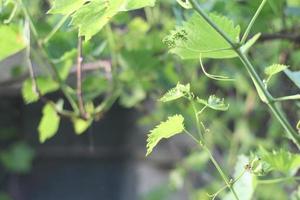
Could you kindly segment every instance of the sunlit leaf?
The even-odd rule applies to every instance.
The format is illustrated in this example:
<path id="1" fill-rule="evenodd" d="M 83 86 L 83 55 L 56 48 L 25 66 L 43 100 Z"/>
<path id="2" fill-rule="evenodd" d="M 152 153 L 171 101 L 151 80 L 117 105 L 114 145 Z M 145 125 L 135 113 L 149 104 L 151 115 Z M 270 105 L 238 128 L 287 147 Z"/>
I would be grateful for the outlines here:
<path id="1" fill-rule="evenodd" d="M 43 109 L 43 115 L 38 127 L 39 133 L 39 139 L 41 143 L 43 143 L 47 140 L 51 138 L 57 133 L 59 126 L 60 122 L 60 118 L 55 109 L 54 107 L 55 106 L 48 103 L 48 104 L 45 105 Z"/>
<path id="2" fill-rule="evenodd" d="M 87 41 L 94 35 L 100 31 L 112 18 L 120 12 L 128 11 L 137 9 L 142 8 L 148 6 L 154 6 L 156 0 L 146 0 L 142 1 L 138 0 L 89 0 L 91 1 L 83 0 L 79 0 L 73 1 L 67 0 L 63 1 L 57 0 L 54 3 L 52 8 L 49 12 L 51 13 L 68 15 L 72 13 L 72 25 L 76 26 L 79 30 L 79 35 L 84 36 Z"/>
<path id="3" fill-rule="evenodd" d="M 75 118 L 72 120 L 75 132 L 77 135 L 81 135 L 83 133 L 89 128 L 92 123 L 92 120 L 84 120 L 79 118 Z"/>
<path id="4" fill-rule="evenodd" d="M 147 152 L 146 156 L 147 156 L 151 153 L 154 148 L 159 142 L 161 140 L 165 138 L 166 139 L 171 137 L 182 132 L 184 129 L 184 123 L 183 125 L 184 120 L 183 116 L 179 115 L 175 115 L 173 116 L 168 118 L 168 120 L 159 124 L 155 129 L 151 130 L 147 140 Z"/>
<path id="5" fill-rule="evenodd" d="M 25 48 L 25 44 L 26 44 L 22 35 L 20 32 L 18 32 L 16 28 L 11 26 L 4 25 L 0 25 L 0 36 L 1 34 L 0 41 L 1 46 L 0 49 L 0 61 L 20 51 Z"/>
<path id="6" fill-rule="evenodd" d="M 230 58 L 237 57 L 237 54 L 231 49 L 231 45 L 213 28 L 200 16 L 198 14 L 194 14 L 188 21 L 184 22 L 182 26 L 179 26 L 174 30 L 166 37 L 164 39 L 164 43 L 170 48 L 170 52 L 175 54 L 179 56 L 183 59 L 199 59 L 200 54 L 202 58 Z M 223 30 L 233 42 L 237 43 L 239 42 L 240 26 L 234 26 L 232 21 L 225 17 L 212 14 L 211 13 L 210 17 L 218 26 L 222 27 Z"/>
<path id="7" fill-rule="evenodd" d="M 59 87 L 59 84 L 52 79 L 48 77 L 38 77 L 36 78 L 37 84 L 37 86 L 42 95 L 56 91 Z M 24 81 L 22 88 L 22 95 L 24 100 L 26 104 L 32 103 L 38 100 L 38 95 L 34 89 L 32 83 L 32 79 L 28 79 Z"/>
<path id="8" fill-rule="evenodd" d="M 189 94 L 190 92 L 190 84 L 184 85 L 183 85 L 179 83 L 175 87 L 171 89 L 165 94 L 164 94 L 162 98 L 160 98 L 160 101 L 165 102 L 167 102 L 175 100 L 185 96 Z"/>
<path id="9" fill-rule="evenodd" d="M 52 7 L 48 12 L 48 13 L 55 14 L 62 14 L 67 15 L 71 14 L 80 8 L 84 3 L 90 1 L 88 0 L 55 0 Z"/>

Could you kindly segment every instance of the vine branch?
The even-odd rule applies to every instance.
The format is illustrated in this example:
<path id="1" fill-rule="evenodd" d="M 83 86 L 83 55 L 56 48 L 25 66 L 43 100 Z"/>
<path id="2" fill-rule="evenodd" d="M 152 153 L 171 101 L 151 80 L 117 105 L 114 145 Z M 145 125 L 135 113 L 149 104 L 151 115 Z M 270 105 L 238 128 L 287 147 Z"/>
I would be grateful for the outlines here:
<path id="1" fill-rule="evenodd" d="M 300 137 L 298 133 L 296 132 L 288 121 L 282 110 L 277 106 L 276 102 L 273 97 L 265 87 L 263 82 L 261 78 L 259 76 L 254 68 L 254 67 L 248 58 L 241 50 L 239 46 L 241 45 L 233 43 L 231 40 L 224 31 L 217 26 L 207 15 L 202 9 L 196 0 L 190 0 L 190 2 L 194 10 L 201 16 L 229 43 L 234 51 L 236 52 L 241 61 L 248 72 L 257 90 L 261 97 L 261 100 L 268 105 L 269 108 L 280 123 L 287 133 L 289 138 L 295 143 L 299 150 L 300 148 Z"/>
<path id="2" fill-rule="evenodd" d="M 82 73 L 83 71 L 82 66 L 83 60 L 82 49 L 83 37 L 81 36 L 78 37 L 77 56 L 77 74 L 76 72 L 77 78 L 77 89 L 76 91 L 77 95 L 78 105 L 81 117 L 85 119 L 87 118 L 85 109 L 84 104 L 83 96 L 82 91 Z"/>

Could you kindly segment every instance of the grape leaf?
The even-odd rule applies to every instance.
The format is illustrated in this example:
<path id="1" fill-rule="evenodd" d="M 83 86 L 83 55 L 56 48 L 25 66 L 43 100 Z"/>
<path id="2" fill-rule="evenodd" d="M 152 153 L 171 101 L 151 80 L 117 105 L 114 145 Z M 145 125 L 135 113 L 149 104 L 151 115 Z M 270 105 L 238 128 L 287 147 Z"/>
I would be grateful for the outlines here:
<path id="1" fill-rule="evenodd" d="M 59 127 L 60 122 L 60 118 L 57 113 L 54 107 L 53 106 L 55 105 L 52 105 L 48 103 L 48 104 L 45 105 L 43 109 L 43 115 L 38 127 L 39 133 L 39 139 L 41 143 L 43 143 L 48 139 L 52 138 L 57 132 Z M 62 108 L 62 103 L 61 106 Z"/>
<path id="2" fill-rule="evenodd" d="M 261 159 L 270 165 L 270 166 L 272 170 L 290 174 L 290 175 L 294 175 L 300 167 L 300 155 L 298 154 L 293 154 L 283 149 L 278 150 L 280 151 L 275 151 L 269 152 L 266 150 L 262 148 L 261 149 Z"/>
<path id="3" fill-rule="evenodd" d="M 201 99 L 197 97 L 197 102 L 206 106 L 214 110 L 224 111 L 228 110 L 229 106 L 229 104 L 225 104 L 224 99 L 221 99 L 215 96 L 216 95 L 211 95 L 207 101 L 203 99 Z"/>
<path id="4" fill-rule="evenodd" d="M 182 132 L 184 129 L 184 123 L 183 125 L 184 119 L 182 115 L 175 115 L 173 116 L 168 118 L 168 120 L 159 124 L 155 129 L 151 130 L 147 140 L 147 151 L 146 156 L 147 156 L 152 152 L 154 148 L 159 142 L 161 140 L 164 138 L 166 139 L 171 137 Z"/>
<path id="5" fill-rule="evenodd" d="M 138 0 L 89 0 L 91 1 L 83 0 L 77 0 L 74 2 L 69 0 L 65 0 L 64 3 L 60 0 L 56 0 L 53 5 L 55 5 L 49 10 L 50 13 L 67 15 L 71 14 L 72 18 L 71 24 L 79 28 L 79 36 L 84 36 L 87 41 L 94 35 L 100 31 L 112 18 L 120 12 L 128 11 L 137 9 L 148 6 L 154 6 L 156 0 L 146 0 L 142 1 Z"/>
<path id="6" fill-rule="evenodd" d="M 0 41 L 1 46 L 0 51 L 0 61 L 20 51 L 26 47 L 25 42 L 22 36 L 19 32 L 15 30 L 15 28 L 11 26 L 1 25 L 0 26 L 0 36 L 1 34 Z"/>
<path id="7" fill-rule="evenodd" d="M 170 52 L 178 55 L 183 59 L 197 59 L 201 56 L 203 58 L 214 58 L 218 59 L 223 58 L 230 58 L 237 57 L 237 55 L 232 49 L 230 44 L 212 27 L 198 14 L 194 14 L 188 21 L 183 23 L 183 25 L 176 28 L 176 30 L 171 31 L 170 35 L 164 38 L 164 43 L 170 48 Z M 211 19 L 217 24 L 215 25 L 222 27 L 224 31 L 234 43 L 239 43 L 240 26 L 234 26 L 233 22 L 226 17 L 220 16 L 214 14 L 210 14 Z"/>
<path id="8" fill-rule="evenodd" d="M 179 83 L 175 87 L 171 89 L 165 94 L 164 94 L 162 98 L 160 98 L 160 101 L 165 102 L 172 101 L 180 98 L 185 96 L 185 95 L 190 93 L 190 84 L 184 85 L 183 85 Z"/>

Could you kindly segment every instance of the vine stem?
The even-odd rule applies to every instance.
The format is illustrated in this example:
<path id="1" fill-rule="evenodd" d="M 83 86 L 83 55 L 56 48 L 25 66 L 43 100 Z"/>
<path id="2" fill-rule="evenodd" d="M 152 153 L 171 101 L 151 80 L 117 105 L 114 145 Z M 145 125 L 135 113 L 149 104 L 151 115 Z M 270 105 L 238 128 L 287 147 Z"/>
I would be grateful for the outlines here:
<path id="1" fill-rule="evenodd" d="M 281 124 L 284 129 L 285 129 L 287 133 L 289 138 L 295 143 L 299 150 L 300 148 L 300 137 L 298 133 L 296 132 L 288 121 L 282 110 L 277 107 L 275 99 L 273 97 L 265 87 L 265 86 L 262 80 L 257 73 L 252 64 L 248 58 L 240 48 L 240 44 L 236 44 L 233 42 L 231 40 L 224 31 L 217 26 L 208 16 L 201 8 L 197 1 L 195 0 L 189 0 L 194 10 L 212 27 L 230 44 L 232 48 L 237 54 L 250 76 L 262 101 L 267 104 L 274 115 Z"/>
<path id="2" fill-rule="evenodd" d="M 192 137 L 193 140 L 197 142 L 205 151 L 208 154 L 211 161 L 215 167 L 225 183 L 230 190 L 233 194 L 236 199 L 239 200 L 238 196 L 229 180 L 214 157 L 209 149 L 204 143 L 204 137 L 201 132 L 201 128 L 199 123 L 199 115 L 193 99 L 190 98 L 190 101 L 192 105 L 195 117 L 197 129 L 199 134 L 201 138 L 199 142 L 191 133 L 189 133 L 186 129 L 185 132 L 189 134 L 188 135 Z"/>
<path id="3" fill-rule="evenodd" d="M 234 183 L 230 183 L 229 179 L 227 177 L 216 160 L 215 159 L 212 154 L 208 147 L 202 142 L 200 141 L 202 140 L 198 141 L 198 140 L 195 136 L 185 129 L 184 132 L 188 134 L 202 149 L 204 149 L 209 156 L 210 159 L 213 164 L 222 178 L 226 185 L 226 187 L 228 187 L 233 194 L 236 199 L 239 200 L 239 198 L 233 187 L 233 185 L 236 181 Z"/>
<path id="4" fill-rule="evenodd" d="M 79 113 L 79 110 L 76 103 L 72 97 L 69 91 L 70 89 L 64 82 L 61 78 L 59 73 L 55 65 L 52 61 L 48 56 L 47 52 L 43 43 L 40 42 L 38 33 L 33 22 L 29 12 L 27 8 L 23 2 L 23 0 L 18 0 L 18 2 L 20 5 L 22 9 L 23 13 L 28 21 L 30 26 L 31 32 L 33 34 L 34 38 L 36 41 L 37 45 L 39 48 L 43 57 L 49 61 L 49 64 L 53 72 L 55 77 L 59 84 L 63 93 L 69 102 L 72 108 L 76 114 Z"/>
<path id="5" fill-rule="evenodd" d="M 33 65 L 31 59 L 31 46 L 30 48 L 31 40 L 30 33 L 29 22 L 28 18 L 26 18 L 25 25 L 26 34 L 27 36 L 26 41 L 27 45 L 25 53 L 26 53 L 25 57 L 27 65 L 28 65 L 29 74 L 31 79 L 32 85 L 32 91 L 36 93 L 38 97 L 42 102 L 46 104 L 47 103 L 51 105 L 52 107 L 56 112 L 56 113 L 62 117 L 66 117 L 69 118 L 73 117 L 73 113 L 65 110 L 58 110 L 56 104 L 52 101 L 45 97 L 39 89 L 36 75 L 34 71 Z"/>
<path id="6" fill-rule="evenodd" d="M 258 185 L 267 184 L 275 184 L 288 181 L 300 181 L 300 177 L 282 177 L 284 178 L 280 178 L 268 180 L 258 180 L 257 183 Z"/>
<path id="7" fill-rule="evenodd" d="M 232 185 L 227 177 L 216 160 L 215 159 L 210 151 L 207 147 L 207 146 L 203 144 L 202 147 L 208 154 L 210 158 L 210 159 L 214 165 L 224 181 L 225 182 L 227 186 L 233 194 L 236 199 L 239 200 L 239 198 Z"/>
<path id="8" fill-rule="evenodd" d="M 55 26 L 48 35 L 44 38 L 42 42 L 45 44 L 49 42 L 51 39 L 62 26 L 66 21 L 67 20 L 69 16 L 67 15 L 63 17 Z"/>
<path id="9" fill-rule="evenodd" d="M 120 88 L 118 88 L 119 84 L 117 77 L 118 77 L 117 73 L 118 59 L 118 55 L 117 48 L 111 25 L 108 23 L 106 26 L 106 33 L 109 47 L 111 55 L 111 69 L 112 79 L 110 82 L 110 94 L 107 94 L 107 96 L 102 103 L 95 108 L 95 112 L 94 115 L 98 118 L 100 118 L 103 113 L 107 111 L 110 107 L 112 107 L 119 97 L 121 92 Z"/>
<path id="10" fill-rule="evenodd" d="M 244 44 L 246 41 L 251 30 L 251 29 L 253 26 L 257 18 L 261 12 L 263 8 L 267 1 L 268 0 L 262 0 L 262 1 L 254 16 L 252 18 L 243 36 L 241 40 L 241 44 Z"/>
<path id="11" fill-rule="evenodd" d="M 80 112 L 81 117 L 85 119 L 87 116 L 86 117 L 86 112 L 85 110 L 83 97 L 82 90 L 82 66 L 83 60 L 82 49 L 83 37 L 81 36 L 78 37 L 77 58 L 77 69 L 76 73 L 77 77 L 77 89 L 76 91 L 77 95 L 78 105 Z"/>

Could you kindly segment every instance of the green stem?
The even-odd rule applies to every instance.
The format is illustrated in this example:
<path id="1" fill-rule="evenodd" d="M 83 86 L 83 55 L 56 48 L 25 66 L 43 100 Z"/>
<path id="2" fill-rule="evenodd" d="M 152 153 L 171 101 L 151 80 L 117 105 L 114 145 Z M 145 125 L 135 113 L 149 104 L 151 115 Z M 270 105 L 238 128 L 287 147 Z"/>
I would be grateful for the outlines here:
<path id="1" fill-rule="evenodd" d="M 263 8 L 267 1 L 268 0 L 262 0 L 262 1 L 254 16 L 252 18 L 242 38 L 241 42 L 243 45 L 246 41 L 250 32 L 250 31 L 252 28 L 257 18 L 261 12 Z"/>
<path id="2" fill-rule="evenodd" d="M 199 123 L 199 119 L 198 112 L 197 110 L 193 99 L 190 99 L 190 101 L 192 105 L 195 117 L 198 133 L 199 134 L 201 138 L 199 142 L 192 134 L 191 135 L 188 131 L 184 131 L 186 132 L 195 140 L 197 141 L 197 145 L 198 144 L 206 151 L 209 156 L 210 159 L 221 176 L 225 183 L 233 194 L 237 200 L 239 200 L 239 199 L 232 185 L 225 174 L 222 170 L 220 166 L 213 156 L 209 149 L 208 148 L 204 143 L 204 139 L 202 134 L 201 132 L 201 128 Z"/>
<path id="3" fill-rule="evenodd" d="M 266 90 L 265 85 L 262 80 L 257 73 L 252 64 L 249 60 L 248 58 L 236 44 L 232 42 L 230 38 L 207 16 L 205 12 L 204 13 L 196 0 L 190 0 L 191 5 L 192 5 L 194 10 L 204 18 L 225 40 L 230 44 L 232 48 L 237 54 L 242 62 L 244 66 L 247 70 L 256 88 L 258 93 L 260 94 L 262 101 L 268 105 L 270 109 L 286 131 L 288 135 L 291 139 L 297 146 L 300 150 L 300 137 L 290 124 L 287 119 L 284 115 L 282 111 L 276 106 L 274 99 L 267 89 Z"/>
<path id="4" fill-rule="evenodd" d="M 202 145 L 202 147 L 208 154 L 210 159 L 216 168 L 219 173 L 226 184 L 227 186 L 233 194 L 236 199 L 239 200 L 239 198 L 237 194 L 232 186 L 232 184 L 229 180 L 225 174 L 222 170 L 220 166 L 217 161 L 216 161 L 208 148 L 204 145 Z"/>
<path id="5" fill-rule="evenodd" d="M 190 100 L 194 113 L 195 117 L 196 125 L 198 134 L 201 139 L 202 141 L 204 137 L 202 133 L 200 124 L 198 112 L 196 106 L 194 102 L 194 100 Z"/>
<path id="6" fill-rule="evenodd" d="M 66 21 L 67 20 L 69 16 L 67 15 L 63 17 L 56 25 L 46 37 L 44 38 L 43 43 L 45 44 L 49 42 L 50 40 L 61 27 Z"/>
<path id="7" fill-rule="evenodd" d="M 258 180 L 257 183 L 258 185 L 269 184 L 275 184 L 284 182 L 289 181 L 300 181 L 300 177 L 283 177 L 285 178 L 280 178 L 268 180 Z"/>
<path id="8" fill-rule="evenodd" d="M 288 96 L 276 98 L 274 100 L 278 102 L 278 101 L 282 101 L 295 100 L 299 100 L 300 98 L 300 94 L 295 95 Z"/>

